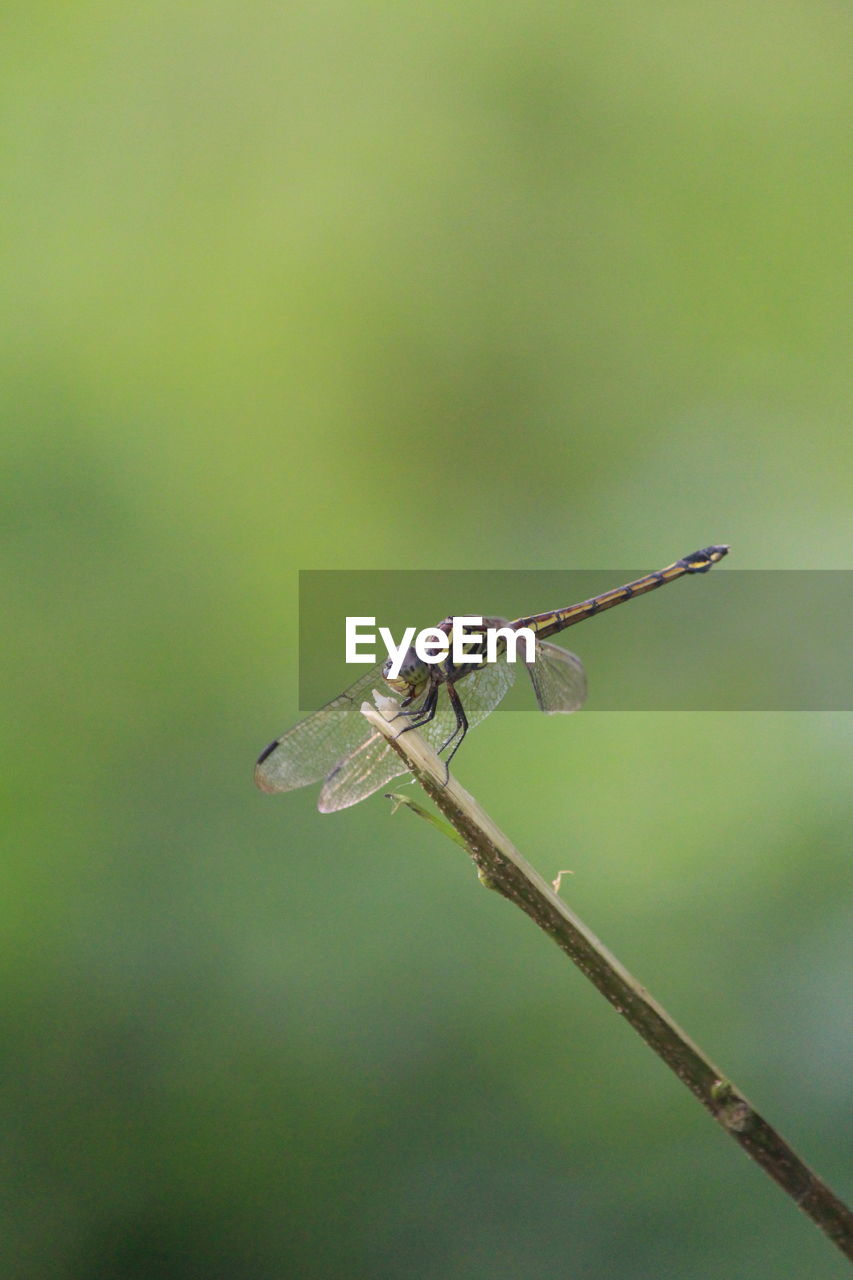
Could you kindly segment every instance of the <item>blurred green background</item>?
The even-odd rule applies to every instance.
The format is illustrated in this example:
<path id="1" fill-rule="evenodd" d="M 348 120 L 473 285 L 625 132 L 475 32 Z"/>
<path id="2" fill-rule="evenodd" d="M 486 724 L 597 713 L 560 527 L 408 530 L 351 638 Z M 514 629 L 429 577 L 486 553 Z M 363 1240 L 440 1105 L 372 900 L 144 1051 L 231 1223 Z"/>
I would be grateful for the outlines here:
<path id="1" fill-rule="evenodd" d="M 299 568 L 655 568 L 709 541 L 731 542 L 730 568 L 847 568 L 850 535 L 851 15 L 833 2 L 524 4 L 13 3 L 2 39 L 3 502 L 5 821 L 2 910 L 4 1277 L 356 1278 L 583 1277 L 625 1280 L 841 1277 L 842 1258 L 720 1130 L 563 957 L 517 911 L 480 888 L 463 853 L 378 797 L 338 816 L 317 815 L 314 789 L 271 800 L 250 785 L 256 752 L 295 718 Z M 829 1181 L 848 1191 L 844 879 L 849 826 L 849 715 L 585 713 L 572 719 L 495 715 L 466 744 L 457 773 L 546 876 L 570 866 L 565 897 Z M 610 614 L 631 658 L 632 610 Z"/>

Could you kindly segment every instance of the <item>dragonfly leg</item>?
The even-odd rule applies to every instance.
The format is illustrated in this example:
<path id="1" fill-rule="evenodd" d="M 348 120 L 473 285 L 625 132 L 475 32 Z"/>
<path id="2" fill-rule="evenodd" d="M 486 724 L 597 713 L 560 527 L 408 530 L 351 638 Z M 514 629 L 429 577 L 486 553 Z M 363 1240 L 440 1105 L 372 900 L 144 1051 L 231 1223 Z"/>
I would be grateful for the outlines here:
<path id="1" fill-rule="evenodd" d="M 453 683 L 448 681 L 446 685 L 449 699 L 456 715 L 456 726 L 451 734 L 438 750 L 436 754 L 441 754 L 459 733 L 458 740 L 453 747 L 445 761 L 445 786 L 449 781 L 449 764 L 462 742 L 468 730 L 469 726 L 462 701 Z"/>
<path id="2" fill-rule="evenodd" d="M 415 710 L 399 712 L 396 718 L 400 715 L 411 717 L 410 722 L 400 730 L 398 736 L 412 729 L 419 728 L 428 723 L 435 717 L 439 689 L 438 685 L 432 685 L 421 707 Z"/>
<path id="3" fill-rule="evenodd" d="M 399 718 L 416 719 L 423 716 L 428 702 L 428 698 L 420 707 L 411 709 L 406 709 L 406 705 L 404 702 L 393 718 L 395 719 Z"/>
<path id="4" fill-rule="evenodd" d="M 400 708 L 392 719 L 407 718 L 414 722 L 408 728 L 418 727 L 419 723 L 427 723 L 434 717 L 437 704 L 438 692 L 438 686 L 431 684 L 424 700 L 420 706 L 411 708 L 411 703 L 420 696 L 420 692 L 409 694 L 400 704 Z"/>
<path id="5" fill-rule="evenodd" d="M 452 733 L 437 750 L 436 754 L 440 754 L 459 736 L 445 762 L 445 786 L 449 780 L 449 763 L 464 738 L 469 726 L 461 699 L 452 682 L 447 681 L 445 686 L 456 716 L 456 723 Z M 410 722 L 399 731 L 398 737 L 412 729 L 420 728 L 434 719 L 438 703 L 439 685 L 435 684 L 431 687 L 419 712 L 402 712 L 413 717 Z"/>

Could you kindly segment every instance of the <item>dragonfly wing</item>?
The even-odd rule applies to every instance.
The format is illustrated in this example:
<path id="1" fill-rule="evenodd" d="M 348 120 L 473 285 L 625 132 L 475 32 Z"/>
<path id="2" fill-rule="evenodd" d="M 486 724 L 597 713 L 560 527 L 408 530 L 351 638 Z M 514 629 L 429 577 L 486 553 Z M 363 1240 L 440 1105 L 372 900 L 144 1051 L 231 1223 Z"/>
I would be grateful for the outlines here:
<path id="1" fill-rule="evenodd" d="M 477 725 L 494 710 L 514 683 L 515 675 L 515 665 L 507 662 L 503 654 L 496 661 L 478 667 L 457 682 L 456 688 L 462 702 L 470 728 Z M 450 707 L 447 708 L 452 713 L 451 728 L 455 721 L 455 715 Z M 440 746 L 443 738 L 438 742 Z"/>
<path id="2" fill-rule="evenodd" d="M 558 646 L 545 641 L 538 641 L 536 647 L 536 657 L 534 663 L 528 663 L 527 667 L 536 695 L 539 708 L 546 713 L 570 713 L 580 708 L 586 699 L 587 691 L 586 675 L 581 661 L 576 655 Z"/>
<path id="3" fill-rule="evenodd" d="M 323 812 L 332 812 L 353 805 L 381 788 L 395 777 L 408 772 L 406 765 L 380 734 L 373 733 L 345 758 L 339 760 L 326 779 L 319 798 L 318 807 Z M 500 701 L 513 683 L 516 669 L 503 660 L 476 669 L 460 681 L 460 694 L 470 727 L 479 723 Z M 456 713 L 449 700 L 444 686 L 439 689 L 438 703 L 434 717 L 419 729 L 433 750 L 439 751 L 452 738 L 457 727 Z M 401 730 L 408 721 L 401 719 Z"/>
<path id="4" fill-rule="evenodd" d="M 266 792 L 287 791 L 321 780 L 341 761 L 373 737 L 374 732 L 362 716 L 360 709 L 362 703 L 374 688 L 387 690 L 381 674 L 381 663 L 364 673 L 350 688 L 304 719 L 271 744 L 261 755 L 255 769 L 255 783 Z"/>
<path id="5" fill-rule="evenodd" d="M 408 771 L 405 763 L 388 744 L 386 739 L 378 732 L 372 731 L 363 743 L 347 756 L 338 762 L 328 775 L 321 790 L 317 808 L 324 813 L 335 812 L 350 806 L 364 799 L 388 783 L 395 777 Z"/>

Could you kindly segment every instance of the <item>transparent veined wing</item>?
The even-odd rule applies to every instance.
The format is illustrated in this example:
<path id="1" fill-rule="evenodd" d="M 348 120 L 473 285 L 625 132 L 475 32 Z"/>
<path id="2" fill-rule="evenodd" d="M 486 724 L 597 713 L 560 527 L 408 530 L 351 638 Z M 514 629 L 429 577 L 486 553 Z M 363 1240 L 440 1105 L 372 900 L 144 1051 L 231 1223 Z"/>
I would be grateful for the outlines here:
<path id="1" fill-rule="evenodd" d="M 255 768 L 255 783 L 266 792 L 282 792 L 298 788 L 325 778 L 339 761 L 359 748 L 374 732 L 361 714 L 360 707 L 373 689 L 387 690 L 379 663 L 372 667 L 342 693 L 298 723 L 271 744 L 261 755 Z"/>
<path id="2" fill-rule="evenodd" d="M 506 655 L 503 651 L 495 661 L 475 668 L 456 683 L 456 691 L 460 696 L 469 725 L 473 728 L 495 709 L 514 683 L 516 669 L 515 664 L 506 662 Z"/>
<path id="3" fill-rule="evenodd" d="M 396 777 L 408 771 L 405 763 L 389 745 L 384 736 L 373 730 L 362 744 L 335 765 L 326 777 L 318 799 L 318 809 L 323 813 L 335 812 L 350 806 L 369 796 Z M 407 722 L 401 719 L 401 727 Z"/>
<path id="4" fill-rule="evenodd" d="M 333 812 L 357 803 L 382 787 L 394 778 L 408 771 L 403 761 L 380 734 L 369 732 L 355 750 L 339 760 L 329 774 L 321 790 L 318 806 L 322 812 Z M 497 662 L 475 668 L 456 685 L 470 728 L 478 724 L 497 706 L 514 681 L 515 667 L 501 658 Z M 457 726 L 456 713 L 449 700 L 446 687 L 441 686 L 435 716 L 419 729 L 435 751 L 440 751 L 454 735 Z M 400 717 L 401 732 L 409 721 Z"/>
<path id="5" fill-rule="evenodd" d="M 546 713 L 573 713 L 582 706 L 587 696 L 587 685 L 585 672 L 581 660 L 573 653 L 547 641 L 537 641 L 535 662 L 526 664 L 534 688 L 539 708 Z"/>

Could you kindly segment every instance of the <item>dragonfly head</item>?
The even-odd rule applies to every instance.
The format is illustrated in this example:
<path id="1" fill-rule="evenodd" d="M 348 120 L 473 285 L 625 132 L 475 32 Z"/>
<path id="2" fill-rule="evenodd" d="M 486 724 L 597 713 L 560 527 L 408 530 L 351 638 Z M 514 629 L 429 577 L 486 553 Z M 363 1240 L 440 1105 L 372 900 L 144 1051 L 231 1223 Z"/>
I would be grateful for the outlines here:
<path id="1" fill-rule="evenodd" d="M 409 648 L 404 655 L 398 676 L 391 677 L 392 659 L 388 657 L 382 667 L 382 676 L 393 690 L 412 698 L 419 696 L 426 686 L 430 677 L 429 667 L 419 658 L 414 648 Z"/>

